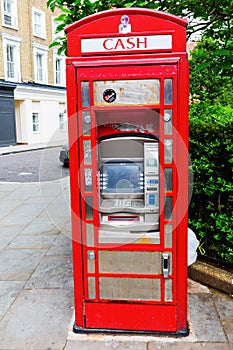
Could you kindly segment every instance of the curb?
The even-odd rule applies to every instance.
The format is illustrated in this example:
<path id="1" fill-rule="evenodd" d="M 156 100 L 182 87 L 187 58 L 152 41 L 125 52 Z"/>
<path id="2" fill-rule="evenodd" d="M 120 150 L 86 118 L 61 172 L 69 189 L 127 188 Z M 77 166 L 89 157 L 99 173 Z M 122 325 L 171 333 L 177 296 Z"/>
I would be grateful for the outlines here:
<path id="1" fill-rule="evenodd" d="M 58 142 L 60 143 L 48 144 L 41 144 L 23 145 L 19 145 L 4 147 L 0 147 L 0 156 L 2 155 L 6 155 L 18 153 L 33 151 L 43 150 L 43 149 L 60 147 L 66 142 Z"/>
<path id="2" fill-rule="evenodd" d="M 204 262 L 197 261 L 192 265 L 190 266 L 188 270 L 188 274 L 191 279 L 204 285 L 206 285 L 213 288 L 230 295 L 232 298 L 233 296 L 233 273 L 214 266 Z"/>

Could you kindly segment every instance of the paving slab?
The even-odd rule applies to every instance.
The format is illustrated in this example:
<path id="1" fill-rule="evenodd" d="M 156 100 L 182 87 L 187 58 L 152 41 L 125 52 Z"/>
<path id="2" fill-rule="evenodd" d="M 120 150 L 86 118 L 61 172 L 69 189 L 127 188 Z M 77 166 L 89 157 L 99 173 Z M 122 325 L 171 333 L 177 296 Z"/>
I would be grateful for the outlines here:
<path id="1" fill-rule="evenodd" d="M 162 344 L 150 343 L 148 344 L 148 348 L 147 350 L 173 350 L 229 350 L 229 345 L 224 343 L 215 343 L 211 342 L 207 343 L 190 343 L 184 342 L 182 343 L 172 343 L 168 345 L 169 344 Z"/>
<path id="2" fill-rule="evenodd" d="M 72 254 L 72 242 L 71 238 L 63 234 L 63 232 L 59 234 L 53 242 L 52 246 L 51 246 L 46 255 L 67 255 L 71 256 Z"/>
<path id="3" fill-rule="evenodd" d="M 0 281 L 0 321 L 1 319 L 7 311 L 11 305 L 15 300 L 24 285 L 24 281 Z"/>
<path id="4" fill-rule="evenodd" d="M 68 327 L 72 314 L 72 290 L 68 289 L 45 289 L 23 290 L 0 324 L 0 338 L 1 350 L 62 350 L 65 346 Z"/>
<path id="5" fill-rule="evenodd" d="M 26 281 L 30 276 L 34 270 L 41 260 L 43 255 L 47 252 L 43 249 L 32 250 L 34 249 L 28 250 L 25 249 L 19 250 L 6 249 L 0 252 L 0 280 L 4 281 L 9 280 L 14 281 Z"/>
<path id="6" fill-rule="evenodd" d="M 0 202 L 0 208 L 1 218 L 3 217 L 11 211 L 13 210 L 22 204 L 24 200 L 22 199 L 20 199 L 8 200 L 8 198 L 4 198 L 4 200 Z"/>
<path id="7" fill-rule="evenodd" d="M 191 321 L 191 327 L 195 336 L 198 341 L 205 342 L 226 342 L 227 340 L 216 309 L 213 300 L 212 295 L 206 294 L 190 294 L 189 297 L 188 307 L 189 311 L 189 317 Z"/>
<path id="8" fill-rule="evenodd" d="M 44 210 L 43 203 L 31 204 L 25 204 L 25 201 L 24 203 L 6 214 L 5 216 L 0 219 L 0 225 L 12 225 L 12 221 L 15 225 L 19 225 L 28 224 L 35 218 Z"/>
<path id="9" fill-rule="evenodd" d="M 22 231 L 25 227 L 25 225 L 20 226 L 20 225 L 10 225 L 6 226 L 0 226 L 0 251 L 9 245 L 15 238 L 18 234 L 22 232 Z"/>
<path id="10" fill-rule="evenodd" d="M 96 341 L 95 339 L 87 339 L 83 340 L 79 339 L 79 340 L 75 339 L 77 340 L 68 340 L 66 346 L 65 345 L 65 350 L 147 350 L 147 343 L 145 342 L 140 342 L 131 340 L 127 341 L 119 340 L 118 339 L 112 340 L 100 340 Z"/>
<path id="11" fill-rule="evenodd" d="M 216 307 L 227 337 L 231 345 L 232 350 L 233 348 L 233 299 L 229 297 L 221 295 L 222 296 L 216 295 L 213 296 L 213 297 Z"/>
<path id="12" fill-rule="evenodd" d="M 51 245 L 56 238 L 56 235 L 44 235 L 46 234 L 38 235 L 21 235 L 23 234 L 19 235 L 9 244 L 8 249 L 49 249 Z"/>
<path id="13" fill-rule="evenodd" d="M 44 256 L 40 263 L 26 283 L 24 287 L 29 289 L 40 288 L 61 288 L 61 290 L 65 288 L 72 288 L 73 284 L 73 278 L 71 256 L 54 255 L 56 256 Z"/>
<path id="14" fill-rule="evenodd" d="M 21 233 L 23 236 L 24 234 L 26 235 L 30 234 L 39 235 L 46 233 L 47 235 L 50 234 L 55 234 L 59 233 L 59 229 L 55 226 L 51 219 L 46 214 L 45 217 L 37 217 L 31 222 L 25 228 Z"/>

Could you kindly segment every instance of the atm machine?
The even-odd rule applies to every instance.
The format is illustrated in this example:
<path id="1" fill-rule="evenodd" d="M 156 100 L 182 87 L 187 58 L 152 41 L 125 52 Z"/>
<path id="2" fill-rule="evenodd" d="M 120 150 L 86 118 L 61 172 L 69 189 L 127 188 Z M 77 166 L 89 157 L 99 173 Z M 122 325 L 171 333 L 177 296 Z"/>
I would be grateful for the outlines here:
<path id="1" fill-rule="evenodd" d="M 100 243 L 112 243 L 121 244 L 135 242 L 143 237 L 148 239 L 152 243 L 159 243 L 160 239 L 159 234 L 159 155 L 158 142 L 157 138 L 147 137 L 140 134 L 132 137 L 128 135 L 119 137 L 119 136 L 102 139 L 99 143 L 99 172 L 100 186 L 99 191 L 100 233 Z"/>

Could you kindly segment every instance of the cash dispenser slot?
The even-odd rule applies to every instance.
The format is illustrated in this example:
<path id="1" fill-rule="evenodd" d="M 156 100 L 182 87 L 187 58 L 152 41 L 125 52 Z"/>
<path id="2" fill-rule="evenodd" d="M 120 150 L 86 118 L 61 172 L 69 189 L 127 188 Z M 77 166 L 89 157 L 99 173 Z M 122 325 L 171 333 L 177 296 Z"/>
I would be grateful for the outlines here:
<path id="1" fill-rule="evenodd" d="M 139 216 L 108 216 L 108 221 L 113 221 L 117 222 L 118 220 L 118 222 L 125 221 L 130 221 L 130 222 L 134 221 L 138 221 L 140 220 Z"/>

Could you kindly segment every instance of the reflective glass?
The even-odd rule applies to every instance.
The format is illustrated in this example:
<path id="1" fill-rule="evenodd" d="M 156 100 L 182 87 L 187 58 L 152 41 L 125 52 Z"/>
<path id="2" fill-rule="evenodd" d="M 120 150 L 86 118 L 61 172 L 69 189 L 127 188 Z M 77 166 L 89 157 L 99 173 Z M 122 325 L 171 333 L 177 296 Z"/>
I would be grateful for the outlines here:
<path id="1" fill-rule="evenodd" d="M 164 214 L 164 219 L 167 220 L 171 220 L 172 218 L 172 197 L 170 196 L 165 196 Z"/>
<path id="2" fill-rule="evenodd" d="M 84 155 L 84 164 L 91 164 L 92 161 L 91 156 L 91 140 L 85 140 L 83 141 Z"/>
<path id="3" fill-rule="evenodd" d="M 172 91 L 173 93 L 172 84 L 172 79 L 168 78 L 170 79 L 164 79 L 164 104 L 172 104 Z"/>
<path id="4" fill-rule="evenodd" d="M 85 203 L 86 215 L 86 219 L 88 220 L 92 220 L 93 218 L 93 200 L 92 196 L 86 196 L 85 199 Z"/>
<path id="5" fill-rule="evenodd" d="M 89 82 L 87 81 L 82 81 L 81 84 L 81 90 L 82 102 L 82 106 L 85 107 L 89 107 L 90 105 L 90 93 Z"/>

